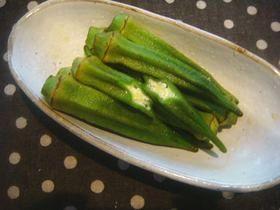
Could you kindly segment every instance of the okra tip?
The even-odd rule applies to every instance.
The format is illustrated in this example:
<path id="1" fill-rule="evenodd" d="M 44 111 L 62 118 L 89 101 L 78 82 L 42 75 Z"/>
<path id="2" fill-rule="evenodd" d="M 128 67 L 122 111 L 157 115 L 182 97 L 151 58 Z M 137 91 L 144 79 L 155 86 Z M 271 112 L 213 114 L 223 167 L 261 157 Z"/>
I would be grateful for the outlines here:
<path id="1" fill-rule="evenodd" d="M 194 152 L 198 152 L 199 148 L 195 147 L 196 146 L 191 146 L 193 147 L 190 147 L 189 151 Z"/>
<path id="2" fill-rule="evenodd" d="M 216 143 L 216 144 L 213 142 L 219 149 L 221 152 L 226 153 L 227 152 L 227 148 L 225 146 L 222 142 Z"/>
<path id="3" fill-rule="evenodd" d="M 240 117 L 243 116 L 243 113 L 237 106 L 235 114 L 238 114 L 236 115 Z"/>
<path id="4" fill-rule="evenodd" d="M 218 147 L 221 152 L 226 153 L 227 151 L 227 149 L 223 143 L 217 136 L 213 136 L 210 140 L 212 141 L 212 143 Z"/>

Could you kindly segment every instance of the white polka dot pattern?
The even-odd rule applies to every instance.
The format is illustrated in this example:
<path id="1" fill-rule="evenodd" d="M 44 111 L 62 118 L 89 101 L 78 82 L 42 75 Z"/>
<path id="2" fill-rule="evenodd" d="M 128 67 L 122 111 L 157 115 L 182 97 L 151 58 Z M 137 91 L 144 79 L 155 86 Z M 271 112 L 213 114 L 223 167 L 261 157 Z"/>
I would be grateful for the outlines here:
<path id="1" fill-rule="evenodd" d="M 200 0 L 196 2 L 196 6 L 197 8 L 202 10 L 206 8 L 207 6 L 206 2 L 201 0 Z"/>
<path id="2" fill-rule="evenodd" d="M 20 195 L 20 191 L 19 187 L 15 186 L 10 186 L 7 191 L 7 194 L 10 199 L 17 199 Z"/>
<path id="3" fill-rule="evenodd" d="M 10 167 L 15 169 L 24 165 L 23 163 L 28 160 L 27 154 L 22 150 L 20 152 L 13 152 L 13 149 L 10 154 L 6 154 L 4 160 L 10 164 Z M 49 193 L 53 192 L 57 188 L 60 183 L 49 180 L 43 180 L 48 177 L 44 177 L 45 173 L 48 174 L 46 169 L 42 166 L 40 166 L 42 169 L 35 168 L 35 171 L 41 172 L 42 171 L 40 179 L 42 179 L 41 188 L 42 192 Z M 4 188 L 9 199 L 24 198 L 25 190 L 20 184 L 22 182 L 16 183 L 11 182 L 9 188 Z M 92 182 L 87 184 L 86 190 L 98 194 L 102 193 L 105 188 L 103 181 L 105 181 L 106 189 L 105 193 L 100 195 L 105 195 L 109 190 L 108 183 L 104 180 L 95 180 L 94 176 Z M 147 196 L 146 201 L 145 200 L 143 196 L 130 194 L 126 199 L 130 199 L 129 204 L 127 200 L 126 205 L 130 204 L 133 209 L 143 209 L 146 203 L 146 208 L 148 208 L 149 201 Z M 247 19 L 256 20 L 258 15 L 257 14 L 261 15 L 263 12 L 263 8 L 258 6 L 258 3 L 254 6 L 248 4 L 241 8 L 244 8 L 242 14 L 247 16 Z M 239 28 L 239 19 L 235 15 L 232 21 L 230 18 L 225 20 L 220 18 L 219 27 L 223 25 L 228 34 L 232 31 L 243 30 Z M 254 45 L 260 50 L 264 50 L 268 48 L 268 43 L 270 48 L 273 48 L 273 42 L 268 37 L 270 36 L 261 37 L 257 35 L 253 40 L 253 49 Z M 67 169 L 73 169 L 77 167 L 79 162 L 79 167 L 82 166 L 82 158 L 78 161 L 75 156 L 70 155 L 65 157 L 63 161 L 63 167 L 62 164 L 62 159 L 60 159 L 60 164 L 61 168 L 65 167 Z M 22 117 L 22 113 L 15 113 L 19 116 L 15 121 L 15 118 L 11 118 L 14 124 L 17 129 L 24 129 L 25 127 L 32 128 L 31 120 L 28 116 Z M 213 8 L 213 3 L 209 0 L 196 0 L 194 5 L 193 1 L 191 7 L 196 6 L 198 10 L 201 10 L 199 14 L 203 13 L 207 15 L 203 10 L 207 8 L 211 13 L 210 9 Z M 274 37 L 275 33 L 280 32 L 280 25 L 279 20 L 271 19 L 266 21 L 265 30 L 269 30 Z M 5 84 L 2 94 L 6 94 L 4 99 L 16 99 L 16 97 L 6 97 L 7 96 L 13 96 L 17 90 L 17 86 L 13 84 Z M 39 142 L 42 147 L 49 147 L 52 143 L 52 137 L 46 134 L 45 134 L 40 137 L 40 142 L 37 135 L 37 145 Z M 117 165 L 120 170 L 127 170 L 130 166 L 126 161 L 118 160 Z M 77 210 L 77 207 L 72 205 L 79 205 L 74 203 L 67 203 L 61 208 L 64 210 Z M 225 8 L 223 9 L 230 9 L 235 4 L 227 4 L 232 2 L 232 0 L 220 0 L 220 2 Z M 27 5 L 23 5 L 29 10 L 31 10 L 38 5 L 38 1 L 30 1 Z M 153 174 L 153 179 L 159 183 L 163 182 L 166 178 L 157 174 Z M 222 192 L 222 196 L 226 199 L 231 199 L 234 197 L 234 193 L 230 192 Z M 161 3 L 170 8 L 176 5 L 171 6 L 166 4 L 172 4 L 176 0 L 162 0 Z M 0 0 L 0 8 L 5 6 L 7 2 L 8 2 L 10 8 L 10 1 L 4 0 Z M 8 54 L 6 51 L 2 57 L 4 61 L 8 62 Z M 119 203 L 113 199 L 114 208 L 118 208 Z M 65 170 L 66 175 L 73 171 Z M 46 153 L 48 149 L 44 148 L 42 152 Z M 37 186 L 37 190 L 40 189 L 40 182 Z M 276 61 L 280 68 L 280 58 L 278 62 Z M 177 208 L 172 208 L 168 210 L 177 210 Z M 183 21 L 178 19 L 178 23 Z M 8 9 L 7 5 L 4 9 Z M 235 30 L 227 30 L 227 29 L 234 29 Z M 179 18 L 186 18 L 181 16 Z M 15 165 L 20 164 L 19 167 Z M 11 102 L 7 100 L 9 104 Z M 54 144 L 51 149 L 55 146 Z M 137 193 L 142 193 L 138 191 Z M 179 3 L 179 1 L 175 2 Z"/>
<path id="4" fill-rule="evenodd" d="M 67 156 L 64 160 L 64 165 L 66 169 L 73 169 L 77 166 L 78 162 L 76 158 L 77 157 L 71 156 Z"/>
<path id="5" fill-rule="evenodd" d="M 100 180 L 96 180 L 92 182 L 90 186 L 91 191 L 98 194 L 102 192 L 103 192 L 104 188 L 105 188 L 104 183 Z"/>
<path id="6" fill-rule="evenodd" d="M 8 62 L 8 53 L 6 51 L 3 55 L 3 60 L 7 62 Z"/>
<path id="7" fill-rule="evenodd" d="M 45 147 L 49 146 L 52 142 L 52 139 L 49 135 L 45 134 L 41 136 L 40 139 L 40 145 L 44 147 Z"/>
<path id="8" fill-rule="evenodd" d="M 145 201 L 143 197 L 139 195 L 135 195 L 131 198 L 130 202 L 130 206 L 131 205 L 133 209 L 142 209 L 144 207 L 145 203 Z"/>
<path id="9" fill-rule="evenodd" d="M 257 13 L 257 8 L 253 6 L 248 6 L 247 9 L 247 13 L 250 15 L 256 15 Z"/>
<path id="10" fill-rule="evenodd" d="M 17 117 L 15 124 L 18 129 L 22 129 L 26 127 L 27 125 L 27 120 L 23 117 L 19 117 L 18 119 Z"/>
<path id="11" fill-rule="evenodd" d="M 9 163 L 13 165 L 15 165 L 19 163 L 21 159 L 21 158 L 20 154 L 16 152 L 12 152 L 9 156 Z"/>
<path id="12" fill-rule="evenodd" d="M 275 21 L 271 23 L 271 27 L 272 31 L 277 32 L 279 32 L 280 30 L 280 23 L 276 21 Z"/>
<path id="13" fill-rule="evenodd" d="M 175 2 L 175 0 L 165 0 L 165 2 L 168 2 L 166 3 L 171 4 Z"/>
<path id="14" fill-rule="evenodd" d="M 118 167 L 122 170 L 127 170 L 129 168 L 129 164 L 127 162 L 120 160 L 118 160 Z"/>
<path id="15" fill-rule="evenodd" d="M 261 39 L 259 40 L 257 40 L 256 44 L 257 48 L 261 50 L 265 50 L 268 46 L 267 42 L 265 40 Z"/>
<path id="16" fill-rule="evenodd" d="M 30 1 L 27 5 L 27 9 L 30 10 L 31 10 L 38 5 L 38 2 L 36 1 Z"/>
<path id="17" fill-rule="evenodd" d="M 54 190 L 55 186 L 53 181 L 51 180 L 46 180 L 42 182 L 41 187 L 42 191 L 46 193 L 50 193 Z"/>
<path id="18" fill-rule="evenodd" d="M 228 19 L 227 18 L 224 22 L 224 27 L 228 29 L 232 29 L 234 26 L 234 22 L 232 20 Z"/>
<path id="19" fill-rule="evenodd" d="M 5 95 L 10 96 L 14 95 L 14 94 L 16 90 L 16 86 L 12 84 L 9 84 L 5 86 L 4 91 Z"/>
<path id="20" fill-rule="evenodd" d="M 6 2 L 6 0 L 0 0 L 0 8 L 5 6 Z"/>

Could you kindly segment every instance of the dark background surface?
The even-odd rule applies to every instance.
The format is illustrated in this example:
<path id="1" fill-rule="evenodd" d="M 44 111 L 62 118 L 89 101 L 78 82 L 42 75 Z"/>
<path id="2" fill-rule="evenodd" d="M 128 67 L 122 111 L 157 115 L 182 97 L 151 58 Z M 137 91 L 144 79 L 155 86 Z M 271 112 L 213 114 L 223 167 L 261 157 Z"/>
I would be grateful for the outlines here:
<path id="1" fill-rule="evenodd" d="M 18 87 L 14 95 L 8 96 L 3 92 L 6 85 L 15 83 L 9 71 L 8 64 L 2 57 L 6 51 L 8 36 L 13 25 L 27 10 L 28 0 L 7 0 L 6 5 L 0 9 L 0 145 L 0 209 L 63 209 L 67 206 L 74 206 L 78 209 L 133 209 L 130 204 L 130 199 L 136 194 L 142 196 L 145 201 L 144 209 L 180 210 L 187 209 L 204 209 L 237 210 L 242 209 L 253 210 L 280 210 L 280 186 L 259 192 L 244 194 L 236 194 L 232 200 L 227 200 L 222 197 L 221 193 L 194 187 L 166 179 L 160 182 L 153 178 L 153 174 L 131 165 L 127 170 L 120 170 L 117 159 L 85 143 L 61 127 L 36 108 Z M 279 68 L 280 50 L 280 33 L 272 31 L 270 25 L 274 21 L 280 21 L 280 1 L 264 0 L 254 1 L 232 0 L 229 4 L 221 0 L 213 1 L 207 0 L 207 6 L 204 10 L 197 9 L 195 0 L 177 0 L 173 3 L 169 4 L 163 0 L 122 0 L 121 2 L 133 5 L 176 19 L 180 20 L 228 39 L 250 50 Z M 104 191 L 98 195 L 90 191 L 90 183 L 98 178 L 106 185 Z M 77 167 L 71 170 L 65 169 L 63 162 L 65 157 L 70 155 L 75 156 L 78 162 Z M 44 193 L 41 189 L 41 182 L 47 179 L 51 179 L 55 185 L 54 191 L 50 193 Z M 10 199 L 7 194 L 7 189 L 13 185 L 19 186 L 20 194 L 17 199 Z M 18 152 L 21 156 L 21 160 L 16 166 L 9 163 L 9 155 L 13 152 Z M 40 142 L 40 137 L 45 134 L 49 135 L 52 139 L 52 143 L 47 147 L 41 147 Z M 15 126 L 15 122 L 18 117 L 23 117 L 27 119 L 27 126 L 23 129 L 19 129 Z M 260 50 L 255 46 L 258 39 L 263 39 L 269 44 L 266 50 Z M 226 29 L 223 24 L 225 19 L 232 19 L 235 26 L 231 29 Z M 255 6 L 258 11 L 256 15 L 249 15 L 246 10 L 249 5 Z"/>

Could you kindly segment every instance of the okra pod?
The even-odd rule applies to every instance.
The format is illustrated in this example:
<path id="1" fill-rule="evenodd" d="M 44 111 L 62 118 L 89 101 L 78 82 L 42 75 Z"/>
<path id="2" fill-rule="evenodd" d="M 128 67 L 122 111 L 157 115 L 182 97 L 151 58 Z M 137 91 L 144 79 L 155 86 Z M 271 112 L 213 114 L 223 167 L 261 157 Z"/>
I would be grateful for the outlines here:
<path id="1" fill-rule="evenodd" d="M 215 135 L 218 133 L 219 125 L 219 123 L 215 116 L 211 113 L 209 113 L 198 111 L 198 112 L 203 119 L 204 121 Z"/>
<path id="2" fill-rule="evenodd" d="M 186 130 L 186 128 L 182 122 L 171 113 L 167 111 L 166 111 L 165 107 L 160 104 L 157 104 L 154 108 L 156 115 L 159 119 L 171 127 L 177 132 L 185 138 L 189 140 L 190 143 L 196 147 L 203 149 L 210 149 L 214 146 L 208 141 L 208 139 L 203 138 L 201 139 L 197 139 L 202 137 L 200 136 L 191 134 L 191 133 Z M 216 132 L 216 127 L 215 130 L 212 132 Z M 210 123 L 209 121 L 205 123 Z"/>
<path id="3" fill-rule="evenodd" d="M 201 95 L 207 95 L 207 93 L 199 88 L 184 80 L 174 75 L 167 72 L 161 71 L 157 71 L 159 72 L 153 72 L 153 76 L 157 76 L 160 78 L 166 78 L 175 83 L 179 86 L 193 93 L 195 93 Z M 92 27 L 90 27 L 87 37 L 86 42 L 84 49 L 86 56 L 94 55 L 94 53 L 93 46 L 96 34 L 103 32 L 104 29 Z"/>
<path id="4" fill-rule="evenodd" d="M 153 117 L 152 107 L 151 109 L 152 102 L 150 98 L 143 92 L 141 85 L 138 81 L 131 77 L 123 73 L 117 71 L 104 64 L 100 59 L 95 56 L 89 56 L 91 57 L 80 58 L 76 58 L 73 63 L 72 67 L 72 71 L 73 77 L 83 84 L 91 86 L 100 91 L 110 96 L 115 99 L 120 101 L 134 108 L 143 112 L 149 116 Z"/>
<path id="5" fill-rule="evenodd" d="M 191 104 L 196 108 L 201 111 L 206 112 L 213 113 L 217 119 L 219 123 L 223 122 L 226 118 L 228 113 L 228 111 L 222 107 L 206 99 L 200 98 L 199 96 L 195 95 L 188 94 L 184 93 L 184 95 Z"/>
<path id="6" fill-rule="evenodd" d="M 62 69 L 57 76 L 50 76 L 46 81 L 42 89 L 42 93 L 45 97 L 50 106 L 57 110 L 61 111 L 79 118 L 80 119 L 125 136 L 136 139 L 143 142 L 157 145 L 173 147 L 193 151 L 197 151 L 197 148 L 193 146 L 185 139 L 177 133 L 156 119 L 151 118 L 140 112 L 136 112 L 130 109 L 125 105 L 117 101 L 105 94 L 95 89 L 80 83 L 72 77 L 71 70 L 69 69 Z"/>
<path id="7" fill-rule="evenodd" d="M 233 125 L 236 124 L 238 118 L 239 117 L 234 114 L 235 113 L 230 112 L 228 113 L 227 114 L 227 115 L 224 121 L 221 122 L 219 126 L 219 130 L 223 129 L 224 128 L 229 128 Z"/>
<path id="8" fill-rule="evenodd" d="M 231 100 L 238 102 L 237 98 L 233 96 L 230 92 L 223 88 L 213 77 L 213 76 L 202 67 L 195 62 L 162 39 L 157 36 L 151 32 L 142 24 L 136 20 L 132 17 L 126 14 L 120 14 L 115 16 L 110 25 L 105 31 L 117 31 L 125 37 L 133 42 L 146 47 L 154 50 L 158 52 L 166 54 L 187 64 L 191 66 L 203 74 L 224 92 L 224 94 L 228 96 Z"/>
<path id="9" fill-rule="evenodd" d="M 94 54 L 92 51 L 92 47 L 94 42 L 94 39 L 96 34 L 104 31 L 104 28 L 99 28 L 92 26 L 91 26 L 88 31 L 87 37 L 85 42 L 84 51 L 86 56 L 90 56 Z"/>
<path id="10" fill-rule="evenodd" d="M 208 113 L 199 111 L 198 112 L 204 121 L 215 135 L 217 135 L 218 131 L 220 127 L 220 126 L 217 119 L 216 118 L 212 113 Z M 196 134 L 195 137 L 200 140 L 203 140 L 208 139 L 206 137 L 199 134 Z"/>
<path id="11" fill-rule="evenodd" d="M 188 132 L 184 131 L 186 130 L 179 129 L 175 127 L 174 129 L 181 135 L 185 138 L 187 138 L 192 144 L 193 145 L 196 147 L 200 148 L 201 149 L 207 149 L 209 150 L 213 148 L 213 146 L 209 141 L 201 140 L 198 139 L 194 136 Z"/>
<path id="12" fill-rule="evenodd" d="M 201 137 L 205 137 L 213 142 L 222 152 L 226 152 L 226 148 L 216 135 L 205 122 L 198 112 L 193 108 L 176 87 L 175 85 L 168 81 L 160 81 L 156 79 L 149 77 L 145 77 L 146 83 L 145 81 L 144 89 L 148 95 L 152 98 L 156 105 L 158 105 L 166 114 L 168 119 L 167 123 L 175 123 L 174 125 L 187 131 L 192 133 L 193 135 Z M 163 120 L 166 118 L 162 118 Z"/>
<path id="13" fill-rule="evenodd" d="M 194 85 L 207 91 L 213 95 L 216 99 L 219 104 L 230 110 L 240 116 L 242 115 L 242 113 L 235 103 L 227 98 L 225 94 L 211 82 L 211 80 L 192 68 L 190 68 L 185 64 L 180 61 L 161 53 L 153 51 L 140 45 L 135 44 L 122 36 L 117 32 L 110 32 L 106 33 L 100 33 L 96 34 L 95 39 L 93 46 L 93 49 L 95 53 L 103 62 L 108 63 L 114 63 L 121 64 L 130 68 L 131 69 L 163 79 L 171 79 L 165 76 L 167 75 L 161 72 L 165 72 L 178 77 L 193 84 Z M 170 80 L 173 82 L 176 84 L 175 81 Z"/>

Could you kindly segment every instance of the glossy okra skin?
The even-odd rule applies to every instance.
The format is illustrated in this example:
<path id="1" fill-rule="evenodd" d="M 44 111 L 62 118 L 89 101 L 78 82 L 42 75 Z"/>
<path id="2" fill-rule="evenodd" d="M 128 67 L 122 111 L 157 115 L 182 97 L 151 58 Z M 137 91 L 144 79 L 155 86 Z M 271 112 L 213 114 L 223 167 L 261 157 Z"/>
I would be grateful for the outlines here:
<path id="1" fill-rule="evenodd" d="M 204 112 L 212 113 L 216 118 L 218 120 L 219 126 L 219 130 L 223 129 L 224 128 L 229 128 L 233 125 L 236 124 L 238 117 L 237 115 L 233 113 L 228 111 L 222 107 L 206 99 L 200 98 L 198 96 L 194 96 L 190 94 L 184 94 L 187 99 L 195 108 Z"/>
<path id="2" fill-rule="evenodd" d="M 220 85 L 212 76 L 212 75 L 201 66 L 169 44 L 168 43 L 151 32 L 142 24 L 136 20 L 132 17 L 126 14 L 120 14 L 115 16 L 110 25 L 105 31 L 117 31 L 125 37 L 133 42 L 154 50 L 158 52 L 166 54 L 187 64 L 191 66 L 203 74 L 207 77 L 221 89 L 224 93 L 226 95 L 232 100 L 238 103 L 238 99 Z"/>
<path id="3" fill-rule="evenodd" d="M 219 125 L 219 130 L 223 129 L 224 128 L 229 128 L 234 125 L 236 124 L 238 118 L 239 117 L 234 114 L 235 113 L 230 112 L 228 113 L 227 114 L 227 115 L 224 121 L 222 121 Z"/>
<path id="4" fill-rule="evenodd" d="M 205 91 L 204 91 L 188 82 L 183 80 L 182 79 L 178 77 L 173 75 L 166 72 L 161 72 L 161 74 L 163 74 L 168 78 L 176 83 L 177 85 L 182 87 L 191 92 L 198 94 L 205 95 Z M 96 34 L 103 32 L 105 30 L 102 28 L 98 28 L 91 26 L 88 32 L 88 33 L 86 41 L 86 44 L 84 48 L 85 55 L 88 56 L 94 55 L 94 51 L 93 46 Z"/>
<path id="5" fill-rule="evenodd" d="M 207 99 L 202 99 L 197 96 L 194 96 L 190 94 L 184 94 L 185 98 L 196 108 L 201 111 L 206 112 L 212 113 L 215 115 L 219 122 L 220 122 L 224 121 L 227 115 L 227 110 L 220 106 L 215 104 L 210 101 L 207 101 Z"/>
<path id="6" fill-rule="evenodd" d="M 75 80 L 72 76 L 70 69 L 62 69 L 58 74 L 58 76 L 50 76 L 46 81 L 42 89 L 42 93 L 45 97 L 47 102 L 55 109 L 69 114 L 93 124 L 117 133 L 147 143 L 156 145 L 173 147 L 193 151 L 197 151 L 197 148 L 193 146 L 185 139 L 177 133 L 156 119 L 153 119 L 142 113 L 130 109 L 125 105 L 117 101 L 105 94 L 95 89 L 82 84 Z"/>
<path id="7" fill-rule="evenodd" d="M 92 26 L 91 26 L 88 31 L 87 37 L 85 42 L 84 51 L 84 52 L 86 56 L 90 56 L 93 55 L 92 48 L 94 41 L 95 36 L 96 34 L 104 31 L 104 28 L 99 28 Z"/>
<path id="8" fill-rule="evenodd" d="M 219 123 L 216 117 L 211 113 L 204 112 L 198 111 L 199 115 L 202 117 L 204 121 L 215 135 L 218 133 L 219 125 Z"/>
<path id="9" fill-rule="evenodd" d="M 153 49 L 157 46 L 165 46 L 166 43 L 162 40 L 155 36 L 130 17 L 125 14 L 121 14 L 116 16 L 112 22 L 112 24 L 105 30 L 107 31 L 114 30 L 121 31 L 124 36 L 131 40 L 146 46 L 150 45 Z M 190 91 L 190 94 L 187 94 L 189 102 L 195 107 L 202 111 L 207 112 L 213 113 L 216 117 L 220 124 L 220 129 L 230 127 L 237 122 L 237 116 L 232 113 L 230 113 L 222 107 L 212 102 L 210 98 L 205 97 L 205 92 L 184 81 L 182 81 L 178 78 L 179 83 L 183 85 L 180 85 L 189 91 Z M 86 41 L 85 52 L 86 56 L 90 56 L 94 53 L 92 49 L 94 41 L 95 35 L 104 31 L 104 28 L 90 27 L 88 33 Z M 141 41 L 143 37 L 147 37 L 149 41 L 145 42 Z M 134 73 L 127 71 L 124 73 L 130 73 Z M 173 51 L 168 50 L 166 53 Z M 137 40 L 139 36 L 141 40 Z M 136 28 L 136 29 L 131 31 L 130 30 Z M 126 22 L 123 20 L 129 20 Z M 168 47 L 165 49 L 169 49 Z"/>
<path id="10" fill-rule="evenodd" d="M 168 81 L 162 81 L 149 77 L 145 77 L 145 82 L 144 89 L 149 96 L 154 100 L 155 106 L 159 106 L 159 110 L 161 113 L 161 119 L 167 123 L 179 128 L 183 129 L 191 133 L 195 136 L 202 140 L 207 139 L 211 140 L 222 152 L 226 152 L 226 148 L 216 135 L 217 130 L 216 127 L 214 133 L 204 120 L 203 118 L 189 103 L 176 87 L 175 85 Z M 165 115 L 165 117 L 162 116 Z"/>
<path id="11" fill-rule="evenodd" d="M 153 51 L 140 45 L 134 43 L 125 38 L 117 32 L 109 32 L 107 33 L 100 33 L 96 34 L 93 49 L 96 55 L 105 63 L 115 63 L 124 65 L 131 69 L 162 79 L 167 79 L 176 84 L 178 83 L 172 78 L 167 76 L 166 74 L 175 76 L 187 81 L 200 88 L 211 93 L 218 103 L 226 108 L 239 115 L 242 115 L 242 113 L 235 103 L 227 98 L 222 91 L 218 88 L 206 77 L 199 72 L 189 67 L 182 62 L 164 54 Z"/>
<path id="12" fill-rule="evenodd" d="M 138 81 L 131 77 L 114 69 L 111 68 L 100 61 L 100 59 L 95 56 L 89 56 L 91 57 L 80 58 L 76 58 L 73 63 L 72 67 L 72 71 L 73 77 L 83 84 L 91 86 L 110 96 L 115 99 L 120 101 L 148 115 L 148 116 L 153 117 L 152 106 L 151 108 L 152 103 L 151 99 L 143 92 L 141 85 Z"/>

